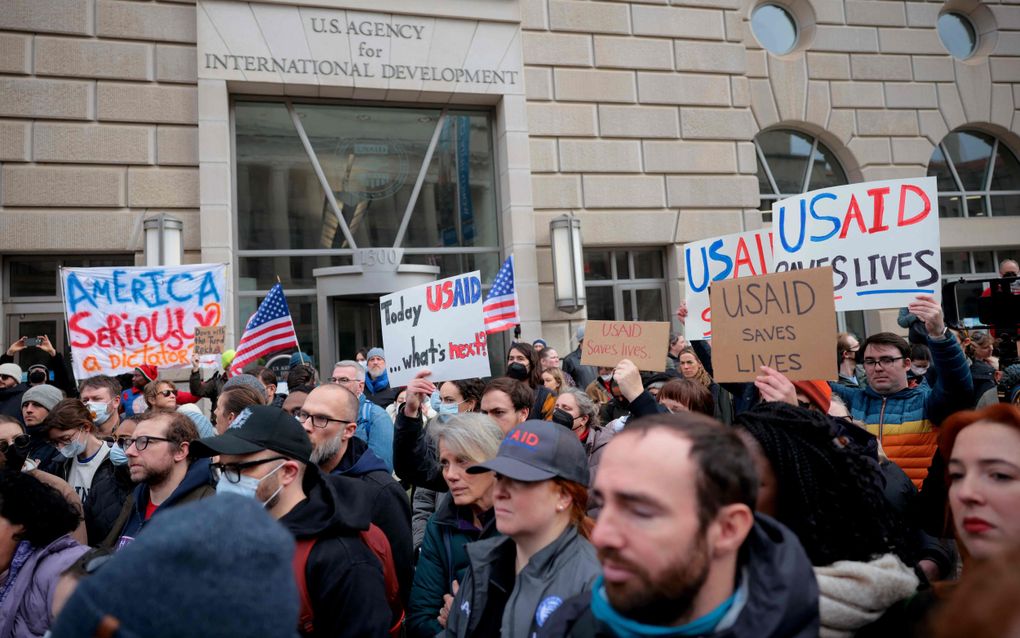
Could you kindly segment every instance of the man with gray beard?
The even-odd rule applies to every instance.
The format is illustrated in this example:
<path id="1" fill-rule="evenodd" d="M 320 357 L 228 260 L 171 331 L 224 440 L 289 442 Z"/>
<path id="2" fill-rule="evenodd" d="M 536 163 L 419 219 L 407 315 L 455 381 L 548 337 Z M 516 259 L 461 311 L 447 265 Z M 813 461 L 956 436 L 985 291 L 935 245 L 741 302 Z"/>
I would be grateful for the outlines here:
<path id="1" fill-rule="evenodd" d="M 359 398 L 344 386 L 335 383 L 317 387 L 309 394 L 296 416 L 311 440 L 313 447 L 311 461 L 330 477 L 357 478 L 372 506 L 371 521 L 385 533 L 390 542 L 403 600 L 407 604 L 413 576 L 413 544 L 411 532 L 411 511 L 407 495 L 386 468 L 385 463 L 369 449 L 366 442 L 354 436 L 357 425 Z"/>

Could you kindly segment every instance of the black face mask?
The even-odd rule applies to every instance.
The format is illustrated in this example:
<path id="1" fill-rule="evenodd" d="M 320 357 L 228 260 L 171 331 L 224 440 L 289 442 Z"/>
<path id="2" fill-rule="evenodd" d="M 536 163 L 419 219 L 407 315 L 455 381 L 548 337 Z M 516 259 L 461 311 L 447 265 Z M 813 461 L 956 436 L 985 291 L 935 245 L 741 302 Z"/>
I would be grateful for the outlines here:
<path id="1" fill-rule="evenodd" d="M 33 385 L 45 383 L 47 375 L 45 372 L 36 370 L 29 374 L 29 383 Z"/>
<path id="2" fill-rule="evenodd" d="M 11 444 L 4 455 L 5 459 L 4 468 L 8 470 L 12 470 L 17 471 L 21 470 L 28 456 L 28 447 L 20 448 Z"/>
<path id="3" fill-rule="evenodd" d="M 551 421 L 564 426 L 569 429 L 573 429 L 574 418 L 568 411 L 557 408 L 553 411 Z"/>
<path id="4" fill-rule="evenodd" d="M 517 362 L 510 364 L 507 368 L 507 376 L 520 381 L 526 381 L 529 377 L 529 373 L 528 369 L 524 364 Z"/>

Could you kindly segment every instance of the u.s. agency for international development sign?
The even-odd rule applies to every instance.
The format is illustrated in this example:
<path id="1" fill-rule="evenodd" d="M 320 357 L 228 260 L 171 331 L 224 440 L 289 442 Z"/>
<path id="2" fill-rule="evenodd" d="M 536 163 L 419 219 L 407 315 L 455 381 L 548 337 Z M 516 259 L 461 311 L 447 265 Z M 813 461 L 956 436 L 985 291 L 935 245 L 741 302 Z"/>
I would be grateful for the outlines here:
<path id="1" fill-rule="evenodd" d="M 295 84 L 407 91 L 428 91 L 503 95 L 523 93 L 519 28 L 514 24 L 455 19 L 215 0 L 203 0 L 198 3 L 198 65 L 200 78 L 283 84 Z"/>

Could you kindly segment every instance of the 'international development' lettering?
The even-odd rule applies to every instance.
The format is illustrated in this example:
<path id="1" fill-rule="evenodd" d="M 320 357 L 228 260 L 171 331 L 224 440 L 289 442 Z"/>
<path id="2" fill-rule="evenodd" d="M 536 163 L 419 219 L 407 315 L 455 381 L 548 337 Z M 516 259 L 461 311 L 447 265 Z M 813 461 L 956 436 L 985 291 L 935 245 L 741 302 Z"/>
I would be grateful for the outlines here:
<path id="1" fill-rule="evenodd" d="M 205 68 L 212 70 L 298 74 L 314 74 L 323 76 L 453 82 L 475 84 L 494 84 L 517 85 L 519 72 L 493 69 L 473 69 L 416 65 L 384 64 L 301 58 L 284 58 L 206 53 L 205 58 Z"/>

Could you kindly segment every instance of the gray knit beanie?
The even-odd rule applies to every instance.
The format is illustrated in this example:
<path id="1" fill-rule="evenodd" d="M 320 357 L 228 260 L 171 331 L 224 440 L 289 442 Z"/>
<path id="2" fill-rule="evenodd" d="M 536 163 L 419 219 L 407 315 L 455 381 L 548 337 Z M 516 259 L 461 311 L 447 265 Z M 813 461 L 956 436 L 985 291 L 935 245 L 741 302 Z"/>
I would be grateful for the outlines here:
<path id="1" fill-rule="evenodd" d="M 41 384 L 29 388 L 22 396 L 22 405 L 30 401 L 34 402 L 42 406 L 48 410 L 52 410 L 55 405 L 64 398 L 64 394 L 61 390 L 54 386 L 46 384 Z"/>

